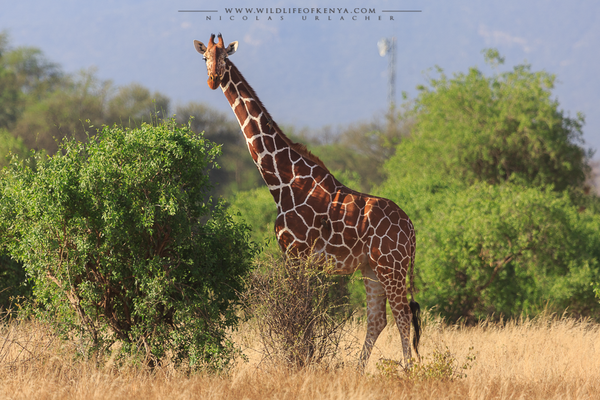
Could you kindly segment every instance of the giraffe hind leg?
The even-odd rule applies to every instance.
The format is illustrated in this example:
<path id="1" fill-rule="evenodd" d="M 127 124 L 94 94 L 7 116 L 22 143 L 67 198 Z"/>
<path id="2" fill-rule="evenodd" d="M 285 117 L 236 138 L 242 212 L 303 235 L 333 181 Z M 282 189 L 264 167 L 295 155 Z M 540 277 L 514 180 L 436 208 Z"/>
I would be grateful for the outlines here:
<path id="1" fill-rule="evenodd" d="M 415 321 L 418 321 L 418 314 L 413 319 L 413 308 L 416 312 L 419 308 L 418 303 L 412 301 L 413 305 L 410 304 L 407 297 L 407 289 L 405 283 L 405 274 L 400 273 L 403 268 L 392 268 L 393 273 L 389 275 L 385 275 L 380 272 L 387 268 L 376 268 L 375 273 L 379 279 L 383 287 L 398 329 L 399 330 L 403 352 L 404 364 L 406 368 L 410 368 L 412 364 L 410 337 L 411 323 L 415 326 L 421 326 L 418 324 L 415 325 Z M 418 335 L 418 331 L 414 332 Z"/>
<path id="2" fill-rule="evenodd" d="M 403 353 L 404 363 L 405 367 L 409 368 L 412 366 L 412 362 L 410 338 L 410 328 L 413 317 L 412 311 L 407 301 L 395 303 L 390 302 L 390 307 L 394 316 L 395 322 L 400 334 Z"/>
<path id="3" fill-rule="evenodd" d="M 365 368 L 372 351 L 372 349 L 377 339 L 387 324 L 386 309 L 386 294 L 383 286 L 369 265 L 367 264 L 362 270 L 366 292 L 367 306 L 367 333 L 361 354 L 359 367 L 362 371 Z"/>

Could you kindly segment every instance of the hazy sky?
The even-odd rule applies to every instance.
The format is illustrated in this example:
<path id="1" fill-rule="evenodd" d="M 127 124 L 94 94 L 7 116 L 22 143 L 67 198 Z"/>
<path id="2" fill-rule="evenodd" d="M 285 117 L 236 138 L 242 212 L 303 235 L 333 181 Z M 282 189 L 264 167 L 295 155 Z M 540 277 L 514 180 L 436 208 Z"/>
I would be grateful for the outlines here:
<path id="1" fill-rule="evenodd" d="M 487 72 L 481 52 L 485 47 L 496 47 L 507 59 L 503 71 L 526 61 L 534 68 L 556 74 L 559 82 L 554 92 L 564 110 L 573 116 L 580 111 L 586 115 L 585 138 L 587 146 L 600 150 L 600 3 L 589 1 L 523 1 L 510 0 L 478 1 L 441 0 L 383 1 L 241 1 L 211 2 L 198 0 L 78 1 L 0 0 L 0 30 L 8 30 L 13 46 L 39 46 L 51 61 L 58 62 L 68 73 L 95 66 L 99 77 L 120 85 L 136 82 L 170 97 L 173 105 L 195 101 L 208 103 L 216 109 L 231 112 L 221 91 L 211 91 L 206 84 L 206 71 L 203 61 L 193 48 L 193 38 L 207 42 L 211 33 L 221 32 L 226 42 L 239 41 L 238 51 L 232 58 L 278 123 L 313 128 L 342 125 L 370 119 L 387 108 L 387 59 L 379 56 L 376 43 L 383 37 L 397 37 L 396 93 L 399 102 L 402 90 L 414 97 L 416 85 L 426 83 L 426 71 L 437 64 L 448 73 L 464 71 L 475 65 Z M 310 12 L 292 12 L 299 4 Z M 272 9 L 273 13 L 256 13 L 257 8 Z M 181 12 L 177 10 L 201 10 L 217 12 Z M 421 10 L 417 12 L 386 12 L 393 10 Z M 337 8 L 345 8 L 349 13 L 339 12 Z"/>

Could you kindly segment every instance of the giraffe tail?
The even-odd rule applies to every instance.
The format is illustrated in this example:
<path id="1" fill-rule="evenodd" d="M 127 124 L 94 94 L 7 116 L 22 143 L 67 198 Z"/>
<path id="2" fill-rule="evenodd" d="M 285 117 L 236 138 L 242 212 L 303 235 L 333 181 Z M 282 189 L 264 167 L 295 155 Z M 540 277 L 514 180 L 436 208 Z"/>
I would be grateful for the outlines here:
<path id="1" fill-rule="evenodd" d="M 411 311 L 412 315 L 412 324 L 414 329 L 413 344 L 414 349 L 417 356 L 420 361 L 420 357 L 418 347 L 422 330 L 420 305 L 414 299 L 415 282 L 414 275 L 414 269 L 415 251 L 413 250 L 411 259 L 410 270 L 410 279 L 411 283 L 410 290 L 411 299 L 409 303 L 409 307 Z"/>
<path id="2" fill-rule="evenodd" d="M 417 356 L 420 359 L 418 348 L 419 343 L 421 334 L 421 322 L 420 307 L 419 303 L 418 303 L 412 299 L 410 300 L 409 305 L 412 315 L 412 324 L 414 329 L 413 344 L 414 349 Z"/>

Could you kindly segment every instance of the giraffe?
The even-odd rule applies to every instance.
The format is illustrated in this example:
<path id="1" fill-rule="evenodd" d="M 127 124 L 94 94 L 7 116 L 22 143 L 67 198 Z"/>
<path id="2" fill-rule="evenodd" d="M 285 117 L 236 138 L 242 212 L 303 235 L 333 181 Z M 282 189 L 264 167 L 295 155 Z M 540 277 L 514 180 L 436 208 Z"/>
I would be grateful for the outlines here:
<path id="1" fill-rule="evenodd" d="M 414 328 L 413 346 L 417 355 L 420 335 L 420 306 L 414 299 L 414 263 L 416 242 L 414 228 L 408 216 L 390 200 L 361 193 L 348 188 L 336 180 L 320 159 L 311 153 L 304 145 L 293 142 L 281 131 L 246 80 L 228 57 L 235 53 L 239 42 L 233 42 L 226 47 L 220 33 L 217 44 L 213 33 L 207 46 L 194 39 L 195 49 L 204 57 L 208 74 L 208 86 L 212 89 L 221 88 L 239 123 L 251 156 L 276 202 L 278 213 L 275 223 L 275 231 L 278 243 L 284 254 L 291 252 L 301 255 L 311 251 L 318 252 L 334 263 L 334 274 L 351 274 L 360 269 L 364 278 L 367 301 L 367 333 L 360 357 L 359 366 L 364 369 L 376 340 L 387 324 L 386 311 L 386 300 L 388 301 L 400 334 L 405 365 L 412 366 L 410 339 L 411 321 Z M 407 275 L 410 271 L 410 301 L 408 301 Z"/>

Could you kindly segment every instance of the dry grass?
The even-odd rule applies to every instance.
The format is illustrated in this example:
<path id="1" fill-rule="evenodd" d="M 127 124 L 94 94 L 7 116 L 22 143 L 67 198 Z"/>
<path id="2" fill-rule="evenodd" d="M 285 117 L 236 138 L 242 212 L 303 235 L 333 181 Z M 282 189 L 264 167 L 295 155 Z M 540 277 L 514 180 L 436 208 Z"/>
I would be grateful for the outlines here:
<path id="1" fill-rule="evenodd" d="M 497 324 L 485 323 L 475 327 L 448 326 L 435 319 L 428 319 L 422 341 L 423 364 L 430 362 L 433 353 L 449 351 L 459 367 L 465 364 L 472 368 L 459 371 L 468 375 L 451 379 L 408 379 L 403 371 L 382 374 L 377 364 L 382 365 L 381 359 L 400 359 L 401 349 L 398 334 L 391 324 L 381 336 L 364 375 L 358 374 L 355 367 L 365 329 L 363 324 L 355 323 L 346 339 L 353 352 L 340 356 L 347 366 L 332 370 L 306 369 L 296 372 L 262 363 L 256 331 L 251 323 L 234 336 L 248 358 L 248 362 L 240 362 L 229 372 L 220 376 L 201 374 L 189 374 L 166 367 L 152 373 L 133 367 L 117 369 L 110 359 L 100 364 L 91 360 L 74 360 L 74 343 L 60 343 L 39 323 L 13 321 L 0 327 L 0 398 L 71 399 L 186 399 L 190 398 L 243 399 L 367 399 L 405 398 L 432 399 L 517 399 L 593 399 L 600 398 L 600 325 L 588 322 L 579 322 L 569 319 L 544 317 L 537 319 Z"/>

